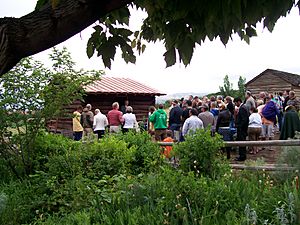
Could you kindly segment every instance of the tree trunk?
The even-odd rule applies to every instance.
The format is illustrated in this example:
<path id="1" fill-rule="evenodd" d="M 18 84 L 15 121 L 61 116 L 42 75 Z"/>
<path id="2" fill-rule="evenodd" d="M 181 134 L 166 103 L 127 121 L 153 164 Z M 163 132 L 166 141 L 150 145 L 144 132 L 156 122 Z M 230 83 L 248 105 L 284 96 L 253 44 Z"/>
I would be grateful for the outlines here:
<path id="1" fill-rule="evenodd" d="M 52 7 L 50 3 L 42 7 L 42 8 L 20 18 L 12 18 L 8 17 L 4 18 L 0 18 L 0 76 L 7 72 L 23 58 L 40 52 L 56 45 L 66 40 L 84 29 L 108 13 L 114 10 L 125 6 L 134 0 L 60 0 L 56 7 Z"/>

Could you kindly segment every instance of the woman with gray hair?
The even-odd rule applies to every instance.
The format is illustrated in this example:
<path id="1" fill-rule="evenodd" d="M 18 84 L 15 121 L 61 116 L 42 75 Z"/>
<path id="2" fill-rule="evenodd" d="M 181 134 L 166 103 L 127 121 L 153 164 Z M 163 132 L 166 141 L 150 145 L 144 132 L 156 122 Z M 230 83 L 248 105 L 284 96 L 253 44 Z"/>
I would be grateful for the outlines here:
<path id="1" fill-rule="evenodd" d="M 103 137 L 105 133 L 105 129 L 108 124 L 108 122 L 107 117 L 103 114 L 101 113 L 99 109 L 96 109 L 93 123 L 94 133 L 98 135 L 98 139 L 102 138 Z"/>
<path id="2" fill-rule="evenodd" d="M 123 116 L 124 121 L 123 130 L 124 133 L 128 132 L 129 130 L 133 130 L 135 127 L 137 123 L 136 117 L 134 113 L 133 115 L 133 108 L 131 106 L 127 106 L 126 111 L 126 112 Z"/>

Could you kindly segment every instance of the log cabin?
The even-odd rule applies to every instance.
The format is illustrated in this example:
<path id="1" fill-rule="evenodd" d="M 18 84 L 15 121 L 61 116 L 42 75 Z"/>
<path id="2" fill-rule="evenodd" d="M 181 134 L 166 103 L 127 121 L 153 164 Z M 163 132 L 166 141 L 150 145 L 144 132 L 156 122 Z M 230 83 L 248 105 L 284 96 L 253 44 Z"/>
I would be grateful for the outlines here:
<path id="1" fill-rule="evenodd" d="M 128 78 L 107 77 L 103 77 L 99 80 L 95 81 L 91 84 L 85 87 L 86 94 L 83 102 L 78 100 L 72 104 L 66 107 L 67 112 L 71 115 L 69 117 L 61 118 L 57 118 L 53 119 L 47 123 L 47 127 L 50 132 L 58 133 L 62 133 L 63 135 L 70 136 L 72 135 L 72 114 L 80 104 L 84 107 L 87 103 L 92 105 L 92 111 L 98 108 L 103 114 L 107 115 L 108 111 L 112 109 L 112 102 L 118 102 L 121 108 L 124 104 L 125 100 L 129 100 L 129 105 L 133 107 L 133 112 L 136 116 L 138 121 L 142 121 L 147 119 L 148 115 L 148 111 L 149 107 L 155 105 L 155 96 L 160 96 L 165 94 L 155 89 Z"/>
<path id="2" fill-rule="evenodd" d="M 290 73 L 276 70 L 272 69 L 267 69 L 246 83 L 246 90 L 250 90 L 252 94 L 253 95 L 258 97 L 259 93 L 262 92 L 267 92 L 275 94 L 276 93 L 283 92 L 286 90 L 291 90 L 295 91 L 296 96 L 300 97 L 300 75 Z"/>

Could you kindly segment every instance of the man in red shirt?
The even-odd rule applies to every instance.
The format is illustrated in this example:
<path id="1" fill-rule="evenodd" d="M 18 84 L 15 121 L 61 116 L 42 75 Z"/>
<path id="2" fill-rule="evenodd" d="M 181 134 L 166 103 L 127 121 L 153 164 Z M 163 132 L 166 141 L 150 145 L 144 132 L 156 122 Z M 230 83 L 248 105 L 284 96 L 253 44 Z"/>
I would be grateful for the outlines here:
<path id="1" fill-rule="evenodd" d="M 123 114 L 122 112 L 117 109 L 119 109 L 119 105 L 118 102 L 114 102 L 112 105 L 112 107 L 113 109 L 109 111 L 107 117 L 110 128 L 110 133 L 116 133 L 120 131 L 121 131 L 121 125 L 123 124 L 124 120 L 122 116 L 123 116 Z"/>

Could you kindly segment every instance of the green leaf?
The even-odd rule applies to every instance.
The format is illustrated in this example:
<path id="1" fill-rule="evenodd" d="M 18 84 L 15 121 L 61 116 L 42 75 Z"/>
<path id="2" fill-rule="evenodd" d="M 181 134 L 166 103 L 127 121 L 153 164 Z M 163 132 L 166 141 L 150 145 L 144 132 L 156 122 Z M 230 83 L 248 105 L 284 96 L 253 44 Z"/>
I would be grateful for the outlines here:
<path id="1" fill-rule="evenodd" d="M 136 39 L 134 39 L 131 43 L 131 47 L 134 48 L 136 47 Z"/>
<path id="2" fill-rule="evenodd" d="M 141 49 L 142 51 L 143 54 L 146 48 L 146 45 L 144 44 L 143 44 Z"/>
<path id="3" fill-rule="evenodd" d="M 123 28 L 117 28 L 118 35 L 119 34 L 122 36 L 127 37 L 133 34 L 133 32 L 127 29 Z"/>
<path id="4" fill-rule="evenodd" d="M 256 30 L 255 29 L 251 27 L 247 27 L 246 29 L 246 33 L 249 37 L 256 36 L 257 36 Z"/>
<path id="5" fill-rule="evenodd" d="M 91 58 L 93 56 L 94 52 L 95 49 L 93 44 L 88 42 L 87 47 L 87 54 L 88 58 Z"/>
<path id="6" fill-rule="evenodd" d="M 139 31 L 135 31 L 134 33 L 134 37 L 137 38 L 139 34 Z"/>
<path id="7" fill-rule="evenodd" d="M 42 6 L 46 5 L 49 1 L 50 0 L 38 0 L 36 6 L 35 5 L 35 10 L 39 10 Z"/>
<path id="8" fill-rule="evenodd" d="M 244 35 L 243 38 L 243 40 L 245 40 L 247 44 L 250 44 L 250 39 L 248 35 Z"/>
<path id="9" fill-rule="evenodd" d="M 185 66 L 186 66 L 190 63 L 193 53 L 193 49 L 195 45 L 194 41 L 188 36 L 184 39 L 184 40 L 182 44 L 178 47 L 179 54 L 182 61 Z"/>
<path id="10" fill-rule="evenodd" d="M 100 25 L 97 25 L 92 28 L 96 29 L 94 30 L 100 33 L 103 29 Z"/>
<path id="11" fill-rule="evenodd" d="M 164 54 L 164 58 L 166 63 L 166 67 L 168 67 L 174 65 L 176 61 L 176 55 L 175 48 L 172 48 L 170 49 L 166 52 Z"/>

